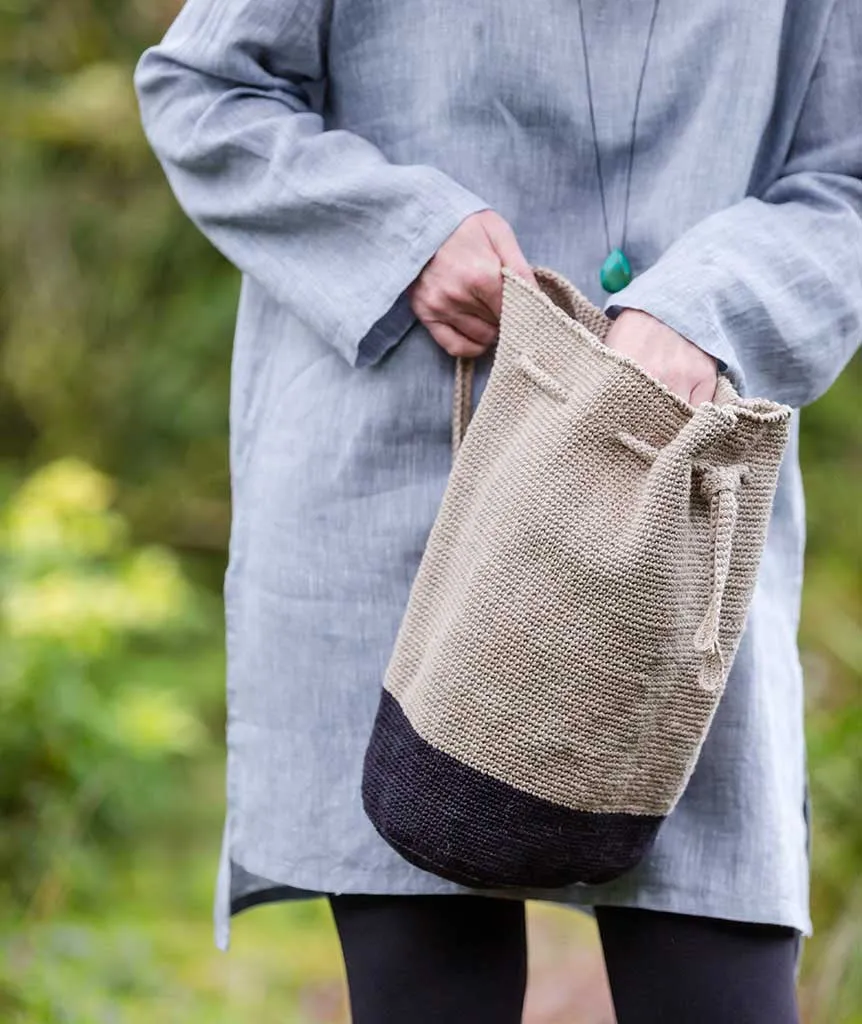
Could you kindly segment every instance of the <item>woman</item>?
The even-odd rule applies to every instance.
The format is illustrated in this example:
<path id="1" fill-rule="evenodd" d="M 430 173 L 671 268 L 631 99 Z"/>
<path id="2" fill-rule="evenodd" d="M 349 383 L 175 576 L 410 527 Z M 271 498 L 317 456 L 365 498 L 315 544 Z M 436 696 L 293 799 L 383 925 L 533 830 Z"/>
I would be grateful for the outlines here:
<path id="1" fill-rule="evenodd" d="M 525 982 L 524 902 L 472 894 L 407 864 L 378 837 L 360 807 L 361 766 L 389 653 L 448 473 L 453 354 L 477 356 L 476 400 L 488 377 L 506 263 L 528 278 L 537 263 L 562 271 L 617 318 L 608 341 L 694 403 L 711 398 L 719 369 L 743 392 L 801 406 L 820 396 L 853 353 L 862 323 L 862 14 L 855 0 L 610 0 L 528 5 L 507 0 L 190 0 L 162 43 L 143 56 L 136 78 L 147 133 L 186 212 L 243 273 L 230 402 L 234 517 L 226 585 L 229 712 L 228 811 L 216 910 L 218 942 L 227 945 L 229 913 L 266 900 L 329 894 L 345 957 L 355 1022 L 518 1021 Z M 521 895 L 595 907 L 619 1022 L 788 1022 L 796 1020 L 793 979 L 798 936 L 809 932 L 801 678 L 796 646 L 804 525 L 795 418 L 748 626 L 696 773 L 649 856 L 619 883 Z"/>

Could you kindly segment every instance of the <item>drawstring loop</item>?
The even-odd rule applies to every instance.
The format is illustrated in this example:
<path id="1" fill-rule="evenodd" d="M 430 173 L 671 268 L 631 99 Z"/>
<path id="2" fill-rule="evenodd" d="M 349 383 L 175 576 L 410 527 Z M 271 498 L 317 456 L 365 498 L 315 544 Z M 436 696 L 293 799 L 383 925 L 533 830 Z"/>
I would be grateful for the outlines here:
<path id="1" fill-rule="evenodd" d="M 692 469 L 699 474 L 699 490 L 709 504 L 712 557 L 712 579 L 710 597 L 705 614 L 693 638 L 694 648 L 702 657 L 698 683 L 707 692 L 715 692 L 723 683 L 726 669 L 719 638 L 720 617 L 724 593 L 730 569 L 733 535 L 735 530 L 738 508 L 737 492 L 748 477 L 749 470 L 745 464 L 721 465 L 710 465 L 695 459 Z M 626 431 L 619 431 L 616 438 L 625 446 L 649 463 L 654 463 L 660 451 L 648 442 Z"/>
<path id="2" fill-rule="evenodd" d="M 748 476 L 748 468 L 743 464 L 725 466 L 713 466 L 705 468 L 700 478 L 700 491 L 709 504 L 713 562 L 712 567 L 712 584 L 710 598 L 705 614 L 694 636 L 694 648 L 703 655 L 699 679 L 700 687 L 712 693 L 721 686 L 725 676 L 725 665 L 719 638 L 720 615 L 725 588 L 730 568 L 732 545 L 738 510 L 737 492 Z"/>

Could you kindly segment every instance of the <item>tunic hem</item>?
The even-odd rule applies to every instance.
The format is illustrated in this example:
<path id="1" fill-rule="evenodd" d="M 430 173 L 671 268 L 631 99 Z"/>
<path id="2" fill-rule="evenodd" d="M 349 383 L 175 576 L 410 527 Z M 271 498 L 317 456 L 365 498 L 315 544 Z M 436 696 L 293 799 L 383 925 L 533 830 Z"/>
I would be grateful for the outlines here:
<path id="1" fill-rule="evenodd" d="M 598 893 L 596 886 L 573 886 L 560 890 L 475 890 L 444 881 L 430 874 L 416 883 L 403 880 L 381 884 L 379 872 L 351 865 L 349 869 L 332 866 L 326 871 L 305 871 L 295 865 L 281 865 L 275 868 L 252 856 L 233 857 L 225 841 L 215 901 L 215 944 L 222 952 L 229 949 L 232 916 L 266 903 L 319 898 L 328 894 L 417 895 L 481 895 L 491 898 L 518 899 L 554 903 L 590 914 L 595 905 L 617 906 L 792 928 L 806 938 L 812 935 L 812 924 L 809 914 L 800 914 L 798 905 L 789 899 L 762 906 L 721 893 L 692 892 L 684 889 L 639 884 L 628 892 L 613 891 Z M 237 869 L 254 878 L 254 887 L 237 893 L 232 882 Z"/>

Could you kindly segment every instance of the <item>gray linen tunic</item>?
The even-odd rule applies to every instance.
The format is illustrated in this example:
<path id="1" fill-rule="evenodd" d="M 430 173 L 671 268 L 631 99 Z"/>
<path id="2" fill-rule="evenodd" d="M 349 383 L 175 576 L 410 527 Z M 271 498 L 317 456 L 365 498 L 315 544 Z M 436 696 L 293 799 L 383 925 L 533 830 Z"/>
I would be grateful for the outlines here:
<path id="1" fill-rule="evenodd" d="M 230 909 L 310 892 L 449 893 L 464 891 L 406 863 L 379 838 L 360 807 L 361 764 L 385 667 L 448 472 L 453 363 L 412 316 L 403 291 L 465 216 L 491 206 L 512 224 L 528 259 L 563 272 L 601 303 L 598 271 L 606 250 L 575 0 L 190 0 L 161 44 L 143 55 L 136 78 L 146 131 L 186 212 L 244 274 L 236 337 L 231 410 L 234 517 L 226 589 L 229 665 L 228 810 L 216 905 L 217 942 L 227 946 Z M 822 395 L 855 350 L 862 322 L 862 10 L 858 0 L 663 0 L 643 90 L 626 247 L 637 276 L 609 308 L 636 307 L 656 315 L 723 362 L 740 390 L 800 406 Z M 753 607 L 727 690 L 693 780 L 645 863 L 618 883 L 534 895 L 574 904 L 611 903 L 787 925 L 809 932 L 802 685 L 796 642 L 804 536 L 804 511 L 795 430 L 783 468 Z M 619 244 L 634 97 L 652 5 L 642 0 L 584 0 L 612 244 Z M 487 378 L 488 359 L 478 371 L 477 398 Z"/>

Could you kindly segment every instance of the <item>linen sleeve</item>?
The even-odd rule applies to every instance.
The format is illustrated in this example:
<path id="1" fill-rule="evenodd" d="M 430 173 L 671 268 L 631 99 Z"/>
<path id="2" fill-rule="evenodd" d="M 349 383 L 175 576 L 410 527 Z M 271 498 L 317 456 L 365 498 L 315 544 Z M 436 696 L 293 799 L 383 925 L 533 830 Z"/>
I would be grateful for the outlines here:
<path id="1" fill-rule="evenodd" d="M 783 170 L 759 197 L 752 196 L 705 219 L 681 236 L 653 266 L 607 302 L 612 317 L 627 307 L 649 312 L 725 364 L 732 381 L 745 393 L 749 388 L 798 408 L 824 394 L 857 349 L 862 328 L 862 18 L 858 0 L 837 0 L 829 21 L 820 55 L 803 103 Z"/>
<path id="2" fill-rule="evenodd" d="M 144 53 L 136 69 L 135 81 L 145 132 L 183 209 L 205 235 L 233 264 L 260 284 L 354 366 L 372 365 L 397 342 L 414 321 L 405 290 L 463 218 L 489 205 L 442 172 L 430 166 L 392 164 L 372 143 L 346 130 L 327 130 L 310 97 L 325 77 L 329 0 L 188 0 L 162 42 Z"/>

